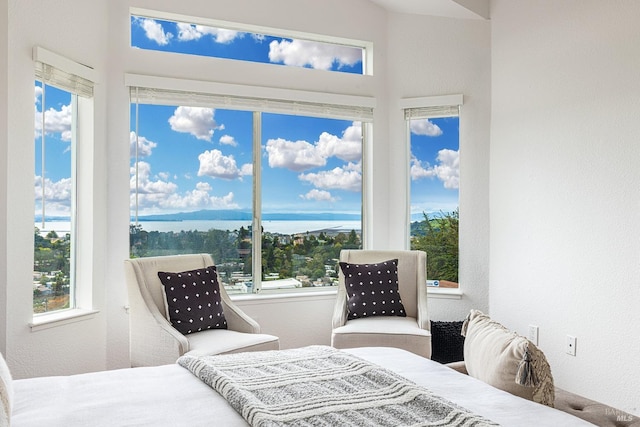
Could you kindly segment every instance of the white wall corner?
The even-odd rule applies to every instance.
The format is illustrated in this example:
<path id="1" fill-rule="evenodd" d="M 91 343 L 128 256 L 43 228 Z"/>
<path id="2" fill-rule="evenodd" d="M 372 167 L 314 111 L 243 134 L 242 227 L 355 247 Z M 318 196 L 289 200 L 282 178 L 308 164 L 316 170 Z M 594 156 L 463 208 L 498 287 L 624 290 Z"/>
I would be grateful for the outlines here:
<path id="1" fill-rule="evenodd" d="M 479 17 L 487 20 L 490 19 L 490 0 L 452 0 L 456 3 L 468 10 L 472 12 Z"/>

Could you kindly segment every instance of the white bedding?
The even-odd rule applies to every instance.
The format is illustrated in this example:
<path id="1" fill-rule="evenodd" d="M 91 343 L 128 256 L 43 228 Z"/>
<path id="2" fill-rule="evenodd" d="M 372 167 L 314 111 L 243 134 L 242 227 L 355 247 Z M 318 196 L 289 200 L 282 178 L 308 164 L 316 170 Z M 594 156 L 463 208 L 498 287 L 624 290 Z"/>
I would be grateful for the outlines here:
<path id="1" fill-rule="evenodd" d="M 14 404 L 12 418 L 12 427 L 41 426 L 60 427 L 137 426 L 210 426 L 231 427 L 247 425 L 240 415 L 235 412 L 220 395 L 179 365 L 165 365 L 156 367 L 126 369 L 62 377 L 46 377 L 14 381 Z M 476 413 L 505 426 L 527 427 L 558 426 L 568 427 L 592 425 L 565 413 L 508 394 L 437 363 L 402 350 L 390 348 L 359 348 L 346 351 L 392 370 L 452 401 Z"/>

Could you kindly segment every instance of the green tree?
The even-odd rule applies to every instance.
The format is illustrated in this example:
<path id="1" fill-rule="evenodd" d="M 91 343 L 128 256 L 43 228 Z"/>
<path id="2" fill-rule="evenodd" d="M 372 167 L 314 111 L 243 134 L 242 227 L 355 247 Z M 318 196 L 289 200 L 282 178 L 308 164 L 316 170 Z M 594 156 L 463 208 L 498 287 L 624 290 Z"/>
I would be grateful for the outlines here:
<path id="1" fill-rule="evenodd" d="M 412 249 L 421 250 L 427 252 L 427 276 L 429 279 L 450 281 L 458 283 L 459 252 L 459 213 L 457 209 L 454 212 L 442 213 L 431 218 L 424 212 L 424 220 L 419 224 L 421 233 L 412 240 Z"/>
<path id="2" fill-rule="evenodd" d="M 62 272 L 58 272 L 55 277 L 52 287 L 52 289 L 54 296 L 61 296 L 68 293 L 68 289 L 66 289 L 68 284 L 68 280 L 66 276 Z"/>
<path id="3" fill-rule="evenodd" d="M 133 258 L 138 257 L 142 257 L 146 256 L 148 249 L 147 242 L 148 244 L 148 233 L 143 229 L 141 225 L 136 225 L 130 224 L 130 257 Z"/>
<path id="4" fill-rule="evenodd" d="M 360 238 L 359 237 L 355 230 L 352 229 L 349 233 L 346 239 L 347 240 L 339 239 L 338 238 L 340 235 L 336 237 L 335 241 L 338 242 L 342 243 L 344 249 L 359 249 L 361 246 Z"/>

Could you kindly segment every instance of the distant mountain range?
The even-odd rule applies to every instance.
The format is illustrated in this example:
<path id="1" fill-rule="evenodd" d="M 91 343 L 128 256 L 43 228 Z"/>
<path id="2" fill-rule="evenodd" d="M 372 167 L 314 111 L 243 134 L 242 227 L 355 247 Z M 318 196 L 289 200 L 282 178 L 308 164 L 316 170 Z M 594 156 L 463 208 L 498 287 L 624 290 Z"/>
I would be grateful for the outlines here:
<path id="1" fill-rule="evenodd" d="M 191 212 L 183 212 L 171 214 L 143 215 L 138 217 L 138 221 L 176 221 L 197 220 L 202 221 L 225 220 L 252 220 L 252 212 L 233 210 L 200 210 Z M 357 214 L 337 213 L 262 213 L 262 221 L 297 221 L 295 220 L 319 221 L 326 220 L 357 221 L 361 219 L 361 215 Z"/>

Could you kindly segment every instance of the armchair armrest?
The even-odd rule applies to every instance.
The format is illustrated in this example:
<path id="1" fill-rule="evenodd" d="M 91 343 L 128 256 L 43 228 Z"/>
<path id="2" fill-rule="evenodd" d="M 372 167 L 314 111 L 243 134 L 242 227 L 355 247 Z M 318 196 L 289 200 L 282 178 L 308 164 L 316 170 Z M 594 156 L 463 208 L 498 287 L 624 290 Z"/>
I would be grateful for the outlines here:
<path id="1" fill-rule="evenodd" d="M 130 310 L 130 340 L 137 344 L 131 347 L 131 366 L 142 366 L 174 363 L 176 359 L 189 350 L 189 343 L 186 337 L 176 330 L 154 304 L 151 296 L 145 287 L 138 287 L 136 275 L 133 265 L 125 261 L 125 273 L 128 291 Z"/>
<path id="2" fill-rule="evenodd" d="M 250 333 L 260 333 L 260 327 L 257 322 L 241 310 L 225 295 L 222 298 L 223 310 L 228 329 L 239 332 Z"/>
<path id="3" fill-rule="evenodd" d="M 417 321 L 420 328 L 426 330 L 430 330 L 431 328 L 428 312 L 428 299 L 426 283 L 427 278 L 426 275 L 426 253 L 420 251 L 416 251 L 418 269 L 417 267 L 417 275 L 416 279 L 417 283 L 416 289 L 417 295 Z"/>
<path id="4" fill-rule="evenodd" d="M 335 305 L 333 314 L 332 319 L 332 328 L 335 329 L 342 326 L 346 325 L 348 311 L 347 304 L 347 297 L 346 290 L 341 286 L 339 286 L 337 294 L 337 300 Z"/>

